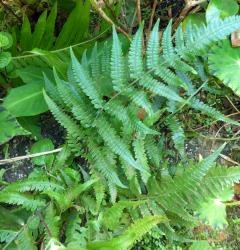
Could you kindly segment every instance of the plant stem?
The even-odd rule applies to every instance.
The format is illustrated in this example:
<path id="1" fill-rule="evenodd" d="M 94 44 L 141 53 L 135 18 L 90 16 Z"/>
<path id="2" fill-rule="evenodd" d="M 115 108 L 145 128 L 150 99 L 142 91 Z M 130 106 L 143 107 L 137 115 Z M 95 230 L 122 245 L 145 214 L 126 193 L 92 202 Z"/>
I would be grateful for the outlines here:
<path id="1" fill-rule="evenodd" d="M 57 153 L 61 151 L 62 149 L 63 148 L 59 148 L 57 149 L 53 149 L 55 150 L 48 151 L 32 154 L 26 155 L 24 156 L 20 156 L 12 158 L 1 160 L 0 161 L 0 165 L 8 164 L 11 163 L 23 160 L 37 157 L 50 154 Z"/>
<path id="2" fill-rule="evenodd" d="M 137 7 L 136 5 L 137 9 L 137 14 L 139 26 L 140 26 L 142 21 L 141 12 L 141 0 L 136 0 Z"/>

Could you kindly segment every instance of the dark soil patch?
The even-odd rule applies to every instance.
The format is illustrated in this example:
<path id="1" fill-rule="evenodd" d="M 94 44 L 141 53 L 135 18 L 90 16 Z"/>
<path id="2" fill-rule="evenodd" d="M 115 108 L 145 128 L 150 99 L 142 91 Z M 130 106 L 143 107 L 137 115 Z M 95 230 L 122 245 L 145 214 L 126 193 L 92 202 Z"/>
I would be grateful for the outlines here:
<path id="1" fill-rule="evenodd" d="M 65 136 L 64 129 L 57 123 L 49 112 L 42 115 L 40 118 L 41 133 L 43 138 L 48 138 L 52 140 L 56 148 L 63 144 Z M 17 162 L 0 166 L 0 169 L 4 168 L 6 171 L 4 175 L 4 179 L 8 182 L 13 182 L 27 177 L 32 170 L 33 170 L 34 166 L 31 160 L 27 159 L 28 160 L 17 161 Z M 30 153 L 31 146 L 33 145 L 36 140 L 31 137 L 21 136 L 17 136 L 8 142 L 8 158 L 14 158 L 12 157 L 22 156 L 26 155 Z M 0 146 L 0 159 L 4 159 L 4 153 L 7 144 Z"/>

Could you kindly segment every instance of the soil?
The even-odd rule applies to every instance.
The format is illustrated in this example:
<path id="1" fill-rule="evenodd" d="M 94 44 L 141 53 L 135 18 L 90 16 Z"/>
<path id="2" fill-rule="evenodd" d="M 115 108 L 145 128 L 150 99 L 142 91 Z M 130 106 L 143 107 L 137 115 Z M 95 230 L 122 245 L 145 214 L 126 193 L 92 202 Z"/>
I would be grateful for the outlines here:
<path id="1" fill-rule="evenodd" d="M 63 128 L 59 126 L 50 113 L 49 112 L 40 116 L 40 120 L 41 134 L 43 138 L 51 139 L 56 148 L 64 143 L 65 133 Z M 31 171 L 33 170 L 34 166 L 31 160 L 27 159 L 13 163 L 0 166 L 0 169 L 5 169 L 6 171 L 4 175 L 4 179 L 8 182 L 13 182 L 24 178 L 28 176 Z M 21 136 L 17 136 L 8 142 L 8 154 L 7 158 L 10 158 L 19 156 L 23 156 L 29 154 L 31 147 L 36 141 L 33 137 Z M 6 144 L 1 146 L 0 147 L 0 159 L 4 159 L 4 152 L 6 149 Z"/>

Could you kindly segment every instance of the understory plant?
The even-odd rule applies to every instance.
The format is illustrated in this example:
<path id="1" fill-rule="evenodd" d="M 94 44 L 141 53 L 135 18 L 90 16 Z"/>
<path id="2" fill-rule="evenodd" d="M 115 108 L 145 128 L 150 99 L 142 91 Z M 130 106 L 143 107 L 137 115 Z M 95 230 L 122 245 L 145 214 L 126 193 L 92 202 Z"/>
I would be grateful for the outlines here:
<path id="1" fill-rule="evenodd" d="M 2 182 L 3 187 L 0 196 L 0 203 L 17 206 L 12 207 L 7 221 L 1 221 L 0 234 L 3 249 L 37 249 L 37 247 L 47 249 L 96 249 L 100 250 L 111 249 L 122 250 L 131 249 L 138 240 L 153 228 L 165 239 L 172 242 L 192 242 L 203 239 L 193 237 L 187 233 L 203 223 L 213 228 L 223 228 L 227 225 L 226 214 L 226 202 L 233 198 L 233 183 L 240 180 L 240 169 L 236 167 L 225 168 L 214 163 L 226 144 L 224 144 L 206 159 L 196 163 L 190 163 L 184 153 L 184 141 L 185 137 L 180 114 L 184 111 L 193 110 L 218 121 L 238 126 L 239 123 L 226 117 L 219 111 L 203 102 L 198 94 L 202 89 L 207 90 L 209 76 L 205 69 L 205 56 L 212 45 L 221 40 L 240 27 L 240 16 L 234 16 L 223 19 L 216 19 L 207 25 L 195 26 L 188 25 L 184 33 L 181 24 L 177 29 L 172 42 L 172 21 L 164 32 L 160 46 L 158 29 L 159 21 L 154 26 L 145 51 L 142 25 L 133 38 L 128 53 L 123 54 L 120 40 L 113 26 L 113 43 L 106 43 L 99 49 L 97 43 L 91 52 L 85 51 L 79 63 L 72 48 L 70 51 L 71 61 L 67 68 L 67 74 L 59 74 L 55 68 L 49 75 L 44 74 L 45 87 L 44 96 L 47 104 L 54 117 L 67 131 L 66 146 L 46 170 L 36 170 L 25 180 L 10 184 Z M 166 162 L 162 145 L 169 132 L 178 153 L 183 160 L 174 173 L 170 172 L 167 166 L 178 165 Z M 81 166 L 71 160 L 73 156 L 81 159 Z M 5 214 L 6 208 L 2 205 L 0 213 Z M 202 241 L 193 244 L 202 245 Z"/>
<path id="2" fill-rule="evenodd" d="M 14 28 L 7 32 L 0 32 L 0 65 L 5 91 L 9 90 L 8 81 L 12 80 L 13 88 L 0 105 L 0 145 L 16 135 L 26 135 L 30 132 L 38 138 L 40 133 L 33 133 L 31 116 L 39 115 L 49 109 L 56 120 L 66 131 L 66 142 L 58 155 L 37 157 L 33 161 L 35 168 L 28 178 L 11 183 L 6 182 L 3 177 L 5 171 L 0 171 L 0 248 L 6 250 L 34 250 L 38 249 L 55 250 L 102 250 L 153 249 L 213 249 L 214 241 L 208 242 L 208 236 L 202 233 L 202 228 L 219 231 L 227 227 L 226 207 L 234 195 L 234 184 L 240 180 L 240 168 L 222 166 L 215 162 L 227 144 L 222 145 L 206 158 L 195 162 L 187 157 L 185 150 L 185 116 L 196 116 L 236 128 L 240 124 L 210 105 L 204 93 L 214 92 L 211 82 L 215 75 L 239 95 L 240 91 L 238 82 L 239 54 L 230 46 L 229 35 L 240 28 L 240 16 L 234 16 L 238 11 L 236 0 L 231 0 L 233 8 L 227 10 L 216 0 L 210 0 L 206 15 L 198 16 L 198 22 L 194 23 L 194 16 L 190 16 L 175 31 L 170 20 L 160 39 L 159 20 L 155 24 L 151 33 L 146 35 L 143 22 L 131 40 L 127 53 L 124 41 L 116 31 L 120 29 L 117 13 L 112 13 L 117 25 L 113 27 L 112 39 L 96 43 L 94 47 L 86 50 L 99 36 L 90 39 L 90 25 L 91 3 L 106 20 L 102 6 L 91 0 L 79 0 L 59 32 L 57 16 L 58 12 L 57 1 L 51 1 L 53 6 L 50 12 L 43 11 L 33 28 L 26 16 L 20 29 Z M 31 153 L 54 149 L 53 143 L 48 139 L 42 139 L 33 145 Z M 110 24 L 103 21 L 99 26 L 100 37 L 109 30 Z M 113 1 L 103 1 L 110 12 L 118 8 Z M 22 124 L 27 124 L 26 129 L 21 128 Z"/>

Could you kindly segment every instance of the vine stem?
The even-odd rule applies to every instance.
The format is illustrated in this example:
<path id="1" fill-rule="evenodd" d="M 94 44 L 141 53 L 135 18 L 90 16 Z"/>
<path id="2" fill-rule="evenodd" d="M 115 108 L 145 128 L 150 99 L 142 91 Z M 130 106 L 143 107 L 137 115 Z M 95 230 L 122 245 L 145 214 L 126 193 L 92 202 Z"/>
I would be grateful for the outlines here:
<path id="1" fill-rule="evenodd" d="M 154 16 L 155 14 L 156 8 L 158 4 L 158 2 L 159 1 L 155 0 L 154 1 L 152 8 L 151 15 L 148 28 L 147 33 L 147 37 L 149 40 L 150 33 L 152 29 Z M 163 0 L 160 0 L 160 4 L 162 1 Z"/>
<path id="2" fill-rule="evenodd" d="M 59 148 L 57 149 L 53 149 L 55 150 L 48 151 L 32 154 L 27 155 L 23 156 L 20 156 L 12 158 L 1 160 L 0 161 L 0 165 L 8 164 L 11 163 L 23 160 L 37 157 L 51 154 L 60 152 L 62 149 L 63 148 Z"/>

